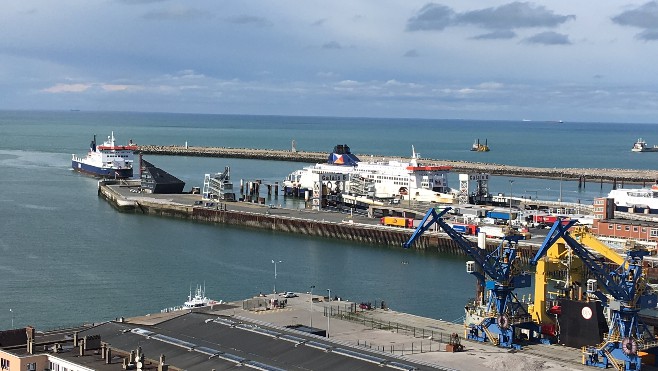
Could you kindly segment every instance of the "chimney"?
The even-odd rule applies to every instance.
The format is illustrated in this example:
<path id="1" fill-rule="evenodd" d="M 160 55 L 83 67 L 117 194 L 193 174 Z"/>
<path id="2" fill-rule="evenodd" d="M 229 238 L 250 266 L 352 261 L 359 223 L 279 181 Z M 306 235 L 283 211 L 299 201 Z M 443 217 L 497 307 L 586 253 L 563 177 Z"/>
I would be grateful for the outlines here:
<path id="1" fill-rule="evenodd" d="M 107 364 L 111 364 L 112 358 L 112 356 L 111 347 L 108 346 L 106 351 L 106 355 L 105 362 Z"/>
<path id="2" fill-rule="evenodd" d="M 77 331 L 73 333 L 73 346 L 76 347 L 78 346 L 78 333 Z"/>
<path id="3" fill-rule="evenodd" d="M 26 329 L 27 338 L 28 340 L 36 338 L 35 337 L 35 328 L 31 326 L 27 326 Z"/>
<path id="4" fill-rule="evenodd" d="M 28 339 L 27 342 L 27 350 L 28 354 L 33 354 L 34 348 L 34 339 Z"/>
<path id="5" fill-rule="evenodd" d="M 106 343 L 102 343 L 101 350 L 101 356 L 104 361 L 106 358 L 106 353 L 107 347 Z"/>
<path id="6" fill-rule="evenodd" d="M 135 351 L 133 350 L 131 350 L 129 358 L 129 363 L 131 364 L 135 363 Z"/>
<path id="7" fill-rule="evenodd" d="M 85 354 L 85 350 L 84 345 L 81 341 L 78 346 L 79 350 L 79 356 L 84 356 Z"/>
<path id="8" fill-rule="evenodd" d="M 165 363 L 165 356 L 166 355 L 162 354 L 160 356 L 160 365 L 166 364 Z"/>

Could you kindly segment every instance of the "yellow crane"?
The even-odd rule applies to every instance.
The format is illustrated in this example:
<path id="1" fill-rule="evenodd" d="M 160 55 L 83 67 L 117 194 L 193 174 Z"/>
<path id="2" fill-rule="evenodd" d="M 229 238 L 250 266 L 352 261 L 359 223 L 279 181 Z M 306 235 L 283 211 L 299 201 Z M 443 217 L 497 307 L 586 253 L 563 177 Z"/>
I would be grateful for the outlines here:
<path id="1" fill-rule="evenodd" d="M 549 248 L 545 257 L 537 262 L 535 278 L 534 303 L 529 306 L 529 311 L 535 322 L 541 324 L 550 323 L 551 319 L 546 311 L 547 307 L 546 303 L 549 296 L 558 297 L 567 297 L 571 299 L 582 300 L 582 287 L 573 283 L 583 283 L 585 278 L 583 277 L 585 270 L 583 263 L 574 255 L 561 237 L 554 245 Z M 587 226 L 575 226 L 570 229 L 571 236 L 582 245 L 594 251 L 607 260 L 619 266 L 623 264 L 626 269 L 628 262 L 623 256 L 596 238 Z M 558 282 L 559 291 L 549 291 L 549 282 Z"/>

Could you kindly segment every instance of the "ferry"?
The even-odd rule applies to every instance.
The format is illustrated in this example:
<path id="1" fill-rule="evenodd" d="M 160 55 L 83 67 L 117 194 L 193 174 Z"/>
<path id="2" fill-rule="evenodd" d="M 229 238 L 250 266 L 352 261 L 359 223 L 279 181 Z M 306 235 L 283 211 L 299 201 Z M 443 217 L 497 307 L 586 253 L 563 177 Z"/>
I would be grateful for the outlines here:
<path id="1" fill-rule="evenodd" d="M 621 189 L 611 190 L 608 197 L 613 199 L 616 206 L 623 208 L 634 208 L 654 210 L 658 210 L 658 184 L 654 184 L 651 188 L 625 189 Z"/>
<path id="2" fill-rule="evenodd" d="M 322 183 L 322 194 L 340 194 L 344 196 L 360 196 L 372 199 L 386 199 L 409 200 L 428 202 L 452 203 L 456 201 L 456 192 L 450 189 L 447 180 L 451 166 L 425 166 L 419 163 L 420 156 L 412 146 L 412 158 L 408 161 L 391 160 L 386 162 L 382 161 L 361 161 L 352 153 L 347 145 L 337 145 L 329 156 L 327 163 L 320 163 L 303 168 L 292 173 L 284 180 L 284 194 L 289 195 L 303 196 L 306 192 L 312 192 L 315 185 Z"/>
<path id="3" fill-rule="evenodd" d="M 133 171 L 134 151 L 138 148 L 131 140 L 128 145 L 116 145 L 113 132 L 102 145 L 97 145 L 95 134 L 90 146 L 89 151 L 84 159 L 73 154 L 72 157 L 72 168 L 73 170 L 104 178 L 127 179 L 133 177 Z"/>
<path id="4" fill-rule="evenodd" d="M 649 147 L 645 141 L 641 138 L 639 138 L 634 144 L 631 150 L 631 151 L 636 152 L 658 152 L 658 146 L 654 145 L 653 147 Z"/>

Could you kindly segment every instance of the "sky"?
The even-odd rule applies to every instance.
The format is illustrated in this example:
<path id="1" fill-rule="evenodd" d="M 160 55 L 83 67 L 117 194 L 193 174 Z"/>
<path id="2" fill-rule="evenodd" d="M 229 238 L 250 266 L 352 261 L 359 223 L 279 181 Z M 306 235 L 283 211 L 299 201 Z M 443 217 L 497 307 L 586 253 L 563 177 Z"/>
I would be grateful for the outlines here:
<path id="1" fill-rule="evenodd" d="M 584 1 L 562 0 L 526 2 L 463 0 L 433 2 L 409 0 L 309 1 L 211 0 L 1 0 L 0 5 L 0 110 L 67 110 L 165 112 L 187 113 L 462 119 L 527 120 L 658 123 L 658 1 Z"/>

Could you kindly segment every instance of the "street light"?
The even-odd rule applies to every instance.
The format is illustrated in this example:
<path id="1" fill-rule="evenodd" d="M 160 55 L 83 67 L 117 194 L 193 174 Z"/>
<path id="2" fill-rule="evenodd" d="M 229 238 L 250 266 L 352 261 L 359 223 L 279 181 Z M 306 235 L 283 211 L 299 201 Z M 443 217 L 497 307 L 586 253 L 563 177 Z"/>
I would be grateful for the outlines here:
<path id="1" fill-rule="evenodd" d="M 512 185 L 514 182 L 514 180 L 509 180 L 510 185 L 510 189 L 509 206 L 509 225 L 511 228 L 512 224 Z"/>
<path id="2" fill-rule="evenodd" d="M 14 329 L 14 319 L 13 310 L 10 308 L 9 310 L 11 314 L 11 329 Z"/>
<path id="3" fill-rule="evenodd" d="M 313 286 L 310 286 L 310 326 L 312 329 L 313 325 L 312 323 L 313 311 L 313 290 L 315 287 L 315 285 L 311 285 Z"/>
<path id="4" fill-rule="evenodd" d="M 562 203 L 562 179 L 563 175 L 564 174 L 560 173 L 560 177 L 559 190 L 559 197 L 558 202 Z"/>
<path id="5" fill-rule="evenodd" d="M 327 326 L 326 337 L 329 338 L 329 333 L 331 309 L 331 303 L 330 305 L 331 299 L 331 290 L 327 288 L 329 301 L 329 306 L 327 312 Z"/>
<path id="6" fill-rule="evenodd" d="M 279 261 L 272 260 L 272 262 L 274 265 L 274 286 L 273 291 L 274 289 L 274 294 L 276 294 L 276 287 L 277 269 L 277 265 L 278 263 L 282 263 L 283 262 L 279 260 Z"/>

